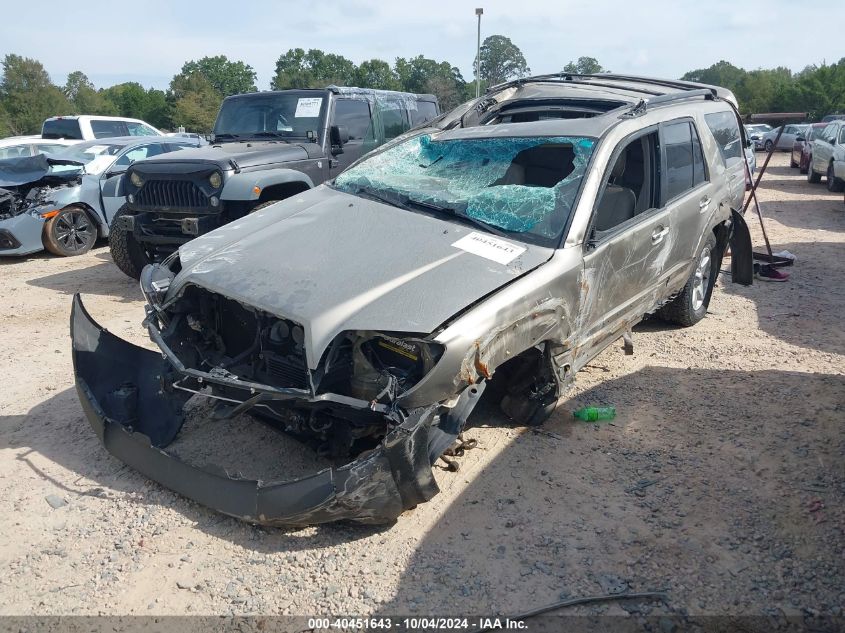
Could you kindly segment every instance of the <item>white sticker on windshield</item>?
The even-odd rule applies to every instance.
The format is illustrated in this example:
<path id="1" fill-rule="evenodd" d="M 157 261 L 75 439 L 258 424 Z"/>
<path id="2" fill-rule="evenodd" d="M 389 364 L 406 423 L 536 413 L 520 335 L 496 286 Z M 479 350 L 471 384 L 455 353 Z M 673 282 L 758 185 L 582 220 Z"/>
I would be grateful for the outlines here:
<path id="1" fill-rule="evenodd" d="M 299 98 L 297 104 L 296 110 L 294 114 L 295 118 L 318 117 L 323 99 L 321 98 Z"/>
<path id="2" fill-rule="evenodd" d="M 525 248 L 512 243 L 490 235 L 476 232 L 472 232 L 452 244 L 452 246 L 473 254 L 495 261 L 501 264 L 507 264 L 525 252 Z"/>
<path id="3" fill-rule="evenodd" d="M 97 155 L 102 153 L 108 149 L 108 145 L 94 145 L 84 150 L 84 153 L 89 154 L 93 154 Z"/>

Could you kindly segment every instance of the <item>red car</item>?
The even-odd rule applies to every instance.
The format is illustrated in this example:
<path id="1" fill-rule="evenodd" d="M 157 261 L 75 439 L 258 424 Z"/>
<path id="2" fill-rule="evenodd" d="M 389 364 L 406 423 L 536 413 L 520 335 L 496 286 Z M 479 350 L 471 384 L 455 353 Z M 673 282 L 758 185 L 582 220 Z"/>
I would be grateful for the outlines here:
<path id="1" fill-rule="evenodd" d="M 790 167 L 794 168 L 798 166 L 800 173 L 805 174 L 808 172 L 812 151 L 812 141 L 820 135 L 822 131 L 829 123 L 814 123 L 807 127 L 804 133 L 797 136 L 793 144 L 790 162 Z"/>

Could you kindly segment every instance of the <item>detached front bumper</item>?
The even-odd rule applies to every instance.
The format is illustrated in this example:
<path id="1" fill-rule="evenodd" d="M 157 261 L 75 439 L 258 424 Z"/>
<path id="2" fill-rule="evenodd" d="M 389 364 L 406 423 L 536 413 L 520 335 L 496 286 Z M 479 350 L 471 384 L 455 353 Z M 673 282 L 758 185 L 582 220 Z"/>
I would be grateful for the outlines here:
<path id="1" fill-rule="evenodd" d="M 42 239 L 44 220 L 25 212 L 16 216 L 0 220 L 0 256 L 23 256 L 44 250 Z"/>
<path id="2" fill-rule="evenodd" d="M 70 321 L 76 389 L 88 420 L 108 452 L 158 483 L 219 512 L 256 523 L 278 526 L 300 526 L 346 519 L 361 523 L 380 524 L 393 522 L 402 512 L 432 498 L 439 491 L 432 474 L 431 465 L 456 438 L 484 388 L 466 389 L 454 408 L 442 415 L 437 404 L 412 412 L 384 438 L 377 448 L 343 467 L 326 469 L 301 479 L 281 482 L 267 482 L 237 478 L 188 465 L 163 449 L 174 440 L 183 422 L 183 406 L 190 395 L 171 388 L 172 380 L 182 375 L 162 355 L 127 343 L 104 330 L 88 315 L 78 294 L 74 297 Z"/>

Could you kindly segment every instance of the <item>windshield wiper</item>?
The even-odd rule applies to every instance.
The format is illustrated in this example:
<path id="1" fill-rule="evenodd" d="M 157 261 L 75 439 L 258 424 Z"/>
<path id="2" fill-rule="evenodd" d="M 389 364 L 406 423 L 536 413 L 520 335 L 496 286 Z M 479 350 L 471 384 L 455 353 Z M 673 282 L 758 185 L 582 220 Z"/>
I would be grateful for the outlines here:
<path id="1" fill-rule="evenodd" d="M 507 237 L 507 231 L 501 229 L 485 222 L 472 217 L 454 208 L 441 206 L 431 203 L 408 199 L 408 205 L 416 206 L 446 214 L 461 221 L 472 224 L 486 231 L 501 237 Z"/>
<path id="2" fill-rule="evenodd" d="M 251 134 L 251 136 L 256 137 L 262 137 L 279 138 L 286 139 L 289 135 L 281 132 L 275 131 L 262 131 L 256 132 Z"/>
<path id="3" fill-rule="evenodd" d="M 225 139 L 239 140 L 243 138 L 243 135 L 239 134 L 227 133 L 221 133 L 219 134 L 214 134 L 214 142 L 217 142 L 218 140 Z"/>
<path id="4" fill-rule="evenodd" d="M 411 210 L 408 204 L 408 197 L 401 194 L 396 194 L 393 196 L 387 196 L 382 194 L 371 188 L 362 186 L 358 186 L 354 191 L 348 192 L 354 195 L 362 195 L 373 199 L 388 205 L 403 209 L 404 210 Z"/>

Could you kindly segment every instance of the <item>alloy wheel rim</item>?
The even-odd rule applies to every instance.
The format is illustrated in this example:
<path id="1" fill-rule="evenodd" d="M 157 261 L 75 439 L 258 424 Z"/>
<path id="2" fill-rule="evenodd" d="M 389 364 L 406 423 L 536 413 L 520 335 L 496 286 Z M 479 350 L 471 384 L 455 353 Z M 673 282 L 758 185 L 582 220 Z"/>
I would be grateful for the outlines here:
<path id="1" fill-rule="evenodd" d="M 66 211 L 59 216 L 56 221 L 54 234 L 57 240 L 61 243 L 63 247 L 72 252 L 78 252 L 86 247 L 90 242 L 93 235 L 93 226 L 85 213 L 81 211 Z"/>
<path id="2" fill-rule="evenodd" d="M 711 266 L 711 253 L 709 247 L 705 247 L 702 251 L 698 260 L 692 290 L 692 306 L 695 311 L 699 311 L 704 303 L 710 276 Z"/>

